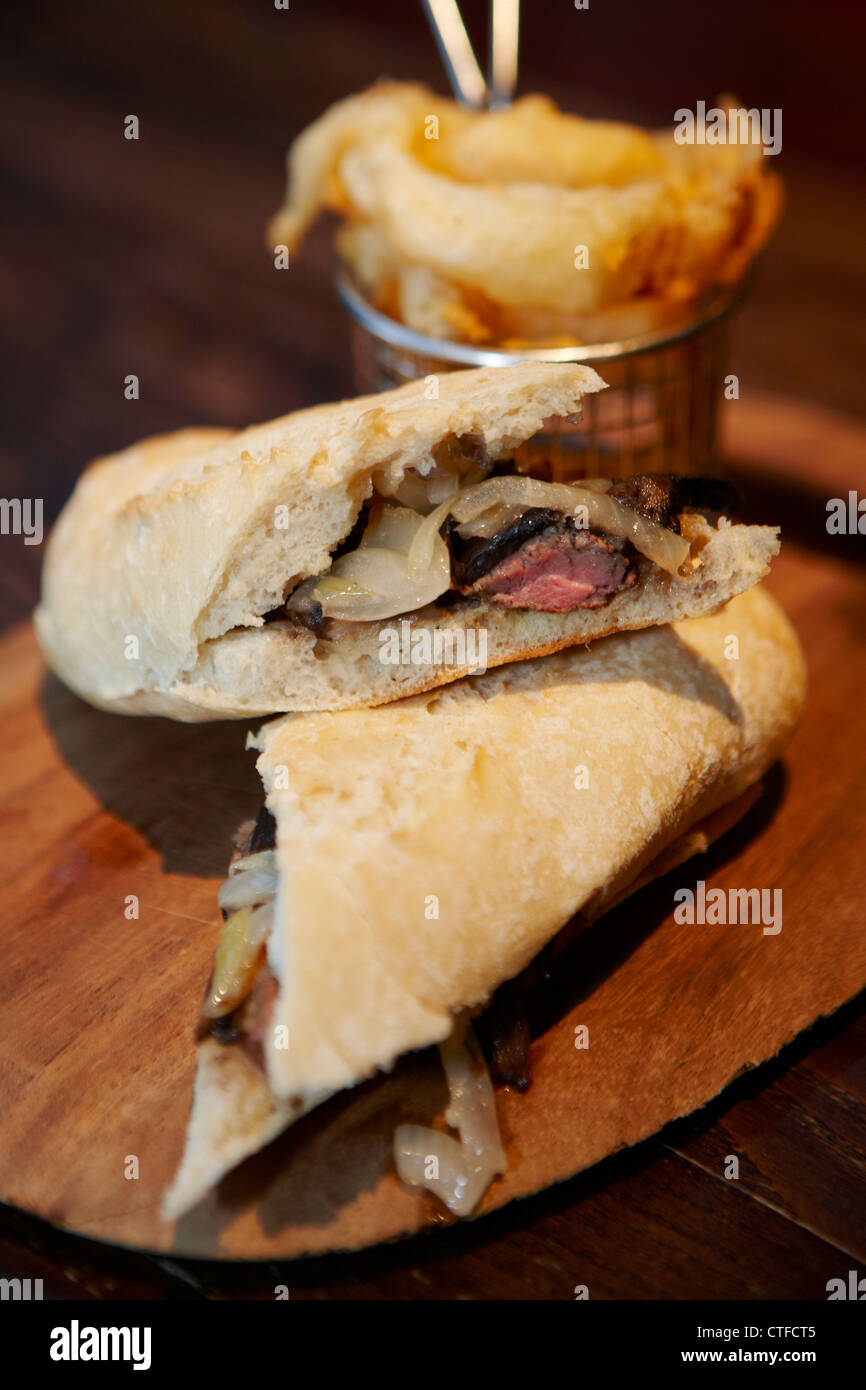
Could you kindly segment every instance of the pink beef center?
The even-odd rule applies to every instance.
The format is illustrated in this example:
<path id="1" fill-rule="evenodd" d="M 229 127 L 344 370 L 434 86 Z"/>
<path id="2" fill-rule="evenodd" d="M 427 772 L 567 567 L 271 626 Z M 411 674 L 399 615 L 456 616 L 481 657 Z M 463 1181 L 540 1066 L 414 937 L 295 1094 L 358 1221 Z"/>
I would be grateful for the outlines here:
<path id="1" fill-rule="evenodd" d="M 594 536 L 588 535 L 570 539 L 562 535 L 541 536 L 502 561 L 472 587 L 475 592 L 484 592 L 506 607 L 552 612 L 567 612 L 579 607 L 594 608 L 602 606 L 623 587 L 630 587 L 636 580 L 625 557 Z"/>

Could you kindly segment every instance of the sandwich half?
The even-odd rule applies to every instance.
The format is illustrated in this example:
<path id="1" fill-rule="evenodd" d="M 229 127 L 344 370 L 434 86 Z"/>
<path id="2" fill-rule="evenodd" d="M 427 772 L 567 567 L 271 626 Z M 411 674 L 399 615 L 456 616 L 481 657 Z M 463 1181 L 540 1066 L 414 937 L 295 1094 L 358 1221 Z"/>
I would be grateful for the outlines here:
<path id="1" fill-rule="evenodd" d="M 509 1158 L 495 1127 L 495 1098 L 466 1024 L 482 1012 L 501 985 L 519 976 L 569 921 L 591 922 L 653 876 L 705 845 L 782 751 L 798 717 L 804 694 L 804 664 L 796 635 L 773 598 L 757 587 L 711 617 L 611 637 L 604 642 L 496 670 L 375 710 L 293 715 L 265 725 L 255 741 L 267 804 L 219 894 L 226 921 L 201 1013 L 197 1074 L 186 1148 L 164 1210 L 172 1219 L 189 1210 L 233 1167 L 323 1100 L 392 1065 L 404 1053 L 439 1043 L 455 1099 L 448 1116 L 461 1138 L 406 1126 L 396 1136 L 395 1164 L 405 1181 L 430 1185 L 454 1212 L 467 1213 Z M 429 1172 L 429 1155 L 437 1157 L 438 1177 Z"/>
<path id="2" fill-rule="evenodd" d="M 52 669 L 73 689 L 96 706 L 131 714 L 161 714 L 188 721 L 373 706 L 439 686 L 467 673 L 559 650 L 597 637 L 707 613 L 764 576 L 779 545 L 776 528 L 730 525 L 731 492 L 706 480 L 677 478 L 577 479 L 562 464 L 562 452 L 526 447 L 549 421 L 579 415 L 582 397 L 605 385 L 591 369 L 568 364 L 528 363 L 423 379 L 391 392 L 309 409 L 243 432 L 195 430 L 154 438 L 91 465 L 82 476 L 48 543 L 36 630 Z"/>

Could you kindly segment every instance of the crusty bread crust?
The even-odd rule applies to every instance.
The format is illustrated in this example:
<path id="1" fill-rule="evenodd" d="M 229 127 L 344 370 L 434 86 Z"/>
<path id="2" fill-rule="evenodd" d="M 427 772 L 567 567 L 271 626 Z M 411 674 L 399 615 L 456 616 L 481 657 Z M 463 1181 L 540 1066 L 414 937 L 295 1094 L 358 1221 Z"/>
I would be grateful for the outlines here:
<path id="1" fill-rule="evenodd" d="M 170 1198 L 172 1215 L 189 1208 L 245 1153 L 254 1152 L 299 1111 L 391 1064 L 401 1053 L 443 1040 L 459 1010 L 480 1008 L 502 981 L 514 977 L 577 911 L 596 919 L 650 875 L 704 844 L 700 828 L 718 826 L 717 813 L 755 784 L 781 753 L 796 722 L 804 698 L 805 668 L 797 637 L 777 603 L 755 587 L 712 616 L 622 635 L 535 661 L 512 665 L 374 710 L 292 715 L 265 725 L 258 735 L 259 768 L 278 827 L 279 893 L 269 956 L 281 984 L 272 1024 L 288 1029 L 289 1049 L 265 1042 L 269 1088 L 238 1053 L 214 1069 L 214 1043 L 203 1049 L 186 1155 Z M 251 1098 L 240 1127 L 231 1113 L 248 1087 Z"/>
<path id="2" fill-rule="evenodd" d="M 290 622 L 263 624 L 263 615 L 280 605 L 295 582 L 326 569 L 333 550 L 352 528 L 377 469 L 388 468 L 396 481 L 408 467 L 428 472 L 436 443 L 452 435 L 483 441 L 493 457 L 507 456 L 551 416 L 574 415 L 583 395 L 604 385 L 592 370 L 567 364 L 525 363 L 515 367 L 450 373 L 440 378 L 438 400 L 427 400 L 424 380 L 387 393 L 306 410 L 239 434 L 216 430 L 190 430 L 151 439 L 90 466 L 63 512 L 48 545 L 36 630 L 51 667 L 75 691 L 98 707 L 129 714 L 160 714 L 191 722 L 284 712 L 372 706 L 441 686 L 475 668 L 472 652 L 456 650 L 451 660 L 392 665 L 382 660 L 381 633 L 396 623 L 333 623 L 321 638 Z M 712 535 L 697 573 L 681 581 L 644 566 L 647 581 L 598 610 L 553 614 L 508 609 L 481 601 L 446 609 L 434 605 L 411 617 L 412 626 L 456 634 L 484 628 L 488 666 L 527 659 L 618 631 L 704 614 L 763 577 L 778 546 L 775 529 L 737 526 Z"/>
<path id="3" fill-rule="evenodd" d="M 138 712 L 176 713 L 173 687 L 186 684 L 205 644 L 239 628 L 257 628 L 299 580 L 326 570 L 333 550 L 347 536 L 372 489 L 371 474 L 383 469 L 395 486 L 409 467 L 425 475 L 433 465 L 433 450 L 441 440 L 456 436 L 484 444 L 492 458 L 507 457 L 549 418 L 576 415 L 583 395 L 605 385 L 592 369 L 571 364 L 527 363 L 509 367 L 447 373 L 433 382 L 425 378 L 389 392 L 311 408 L 239 433 L 188 431 L 149 440 L 92 465 L 84 472 L 49 541 L 43 574 L 42 601 L 36 615 L 37 634 L 52 667 L 70 687 L 97 706 L 133 711 L 129 698 L 154 691 L 166 694 Z M 244 706 L 216 717 L 246 714 Z M 194 719 L 194 699 L 182 698 Z"/>
<path id="4" fill-rule="evenodd" d="M 780 547 L 776 528 L 738 525 L 714 531 L 709 527 L 699 569 L 687 579 L 679 579 L 642 562 L 640 585 L 620 593 L 603 608 L 559 614 L 510 609 L 481 600 L 448 609 L 433 605 L 410 616 L 406 644 L 422 629 L 434 634 L 476 634 L 474 646 L 464 640 L 463 660 L 398 664 L 384 661 L 383 637 L 389 632 L 402 639 L 400 619 L 360 624 L 333 623 L 328 634 L 320 638 L 288 621 L 235 632 L 204 645 L 195 668 L 169 691 L 145 693 L 114 704 L 114 708 L 133 714 L 167 714 L 189 721 L 270 714 L 279 711 L 335 711 L 376 706 L 436 688 L 474 671 L 479 632 L 485 634 L 487 667 L 534 658 L 615 633 L 707 614 L 763 578 Z M 454 641 L 453 656 L 462 654 Z"/>

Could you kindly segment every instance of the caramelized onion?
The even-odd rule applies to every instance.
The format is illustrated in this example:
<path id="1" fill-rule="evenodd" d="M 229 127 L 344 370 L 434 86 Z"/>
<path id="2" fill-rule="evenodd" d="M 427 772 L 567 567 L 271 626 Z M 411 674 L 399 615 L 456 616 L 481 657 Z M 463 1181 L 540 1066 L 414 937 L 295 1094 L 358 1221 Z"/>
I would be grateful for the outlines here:
<path id="1" fill-rule="evenodd" d="M 458 489 L 461 481 L 459 472 L 436 465 L 426 477 L 407 469 L 399 485 L 391 486 L 381 474 L 373 478 L 374 486 L 381 495 L 423 514 L 427 514 Z"/>
<path id="2" fill-rule="evenodd" d="M 457 529 L 462 539 L 483 538 L 491 538 L 510 525 L 520 517 L 525 509 L 519 506 L 499 504 L 486 511 L 473 520 L 460 524 Z"/>
<path id="3" fill-rule="evenodd" d="M 505 1171 L 506 1161 L 498 1126 L 493 1091 L 486 1065 L 471 1028 L 458 1024 L 452 1034 L 439 1048 L 450 1091 L 450 1102 L 445 1115 L 446 1122 L 460 1133 L 460 1141 L 438 1131 L 417 1125 L 399 1125 L 394 1137 L 395 1160 L 399 1177 L 409 1185 L 429 1188 L 455 1215 L 464 1216 L 471 1213 L 495 1176 Z"/>
<path id="4" fill-rule="evenodd" d="M 432 602 L 451 586 L 450 555 L 444 541 L 438 534 L 438 524 L 431 524 L 441 508 L 426 518 L 406 507 L 375 507 L 358 548 L 338 558 L 313 592 L 326 617 L 354 621 L 373 621 L 386 619 L 419 609 Z M 421 530 L 430 539 L 420 552 L 414 550 Z M 412 553 L 423 555 L 424 563 L 409 567 Z M 345 587 L 335 590 L 333 586 L 338 580 Z M 347 585 L 357 586 L 353 592 Z"/>
<path id="5" fill-rule="evenodd" d="M 573 514 L 583 501 L 583 491 L 570 485 L 546 483 L 533 478 L 516 475 L 506 475 L 489 479 L 473 487 L 465 489 L 455 501 L 451 509 L 456 520 L 461 523 L 473 520 L 491 507 L 499 505 L 519 506 L 523 508 L 546 507 L 565 513 Z"/>
<path id="6" fill-rule="evenodd" d="M 457 489 L 458 474 L 439 467 L 427 480 L 407 473 L 403 481 L 412 489 L 422 483 L 423 503 L 428 508 L 445 487 L 452 492 L 424 515 L 417 509 L 396 505 L 375 505 L 358 547 L 335 560 L 327 574 L 301 585 L 286 605 L 290 613 L 297 598 L 319 602 L 324 616 L 349 621 L 378 621 L 408 613 L 432 603 L 451 587 L 450 553 L 439 532 L 448 514 L 454 516 L 462 538 L 490 538 L 530 508 L 550 509 L 575 518 L 580 525 L 630 541 L 639 552 L 665 572 L 677 575 L 690 553 L 689 541 L 608 494 L 610 479 L 589 479 L 577 484 L 549 483 L 519 474 L 492 477 Z"/>
<path id="7" fill-rule="evenodd" d="M 249 993 L 258 971 L 261 955 L 273 925 L 274 904 L 270 901 L 257 908 L 246 906 L 232 913 L 225 922 L 216 955 L 213 973 L 207 995 L 201 1010 L 201 1018 L 216 1019 L 231 1013 Z"/>
<path id="8" fill-rule="evenodd" d="M 429 502 L 438 507 L 442 502 L 455 495 L 460 486 L 460 478 L 458 474 L 443 470 L 438 470 L 426 480 Z"/>
<path id="9" fill-rule="evenodd" d="M 367 525 L 359 543 L 359 549 L 371 546 L 393 550 L 407 555 L 414 539 L 424 519 L 418 512 L 404 506 L 394 506 L 376 505 L 371 509 Z"/>
<path id="10" fill-rule="evenodd" d="M 633 518 L 627 537 L 638 551 L 664 571 L 676 575 L 690 555 L 690 543 L 686 538 L 651 520 L 612 499 L 604 498 L 606 505 L 619 508 L 627 516 L 630 512 Z M 618 531 L 612 534 L 623 534 Z M 611 528 L 604 526 L 607 531 Z"/>
<path id="11" fill-rule="evenodd" d="M 230 866 L 228 879 L 221 885 L 218 894 L 219 907 L 225 911 L 230 912 L 272 899 L 277 889 L 277 869 L 274 851 L 270 850 L 239 858 Z"/>
<path id="12" fill-rule="evenodd" d="M 415 510 L 425 512 L 430 507 L 426 480 L 415 472 L 407 471 L 398 485 L 391 485 L 383 475 L 374 475 L 374 486 L 379 494 L 388 499 L 392 499 Z"/>
<path id="13" fill-rule="evenodd" d="M 433 557 L 438 533 L 450 510 L 452 502 L 457 495 L 455 490 L 426 517 L 416 531 L 407 555 L 407 564 L 409 576 L 416 582 L 420 580 L 430 567 Z"/>
<path id="14" fill-rule="evenodd" d="M 276 857 L 274 849 L 266 849 L 251 853 L 240 855 L 229 865 L 228 876 L 233 877 L 251 872 L 268 871 L 276 872 Z"/>
<path id="15" fill-rule="evenodd" d="M 450 506 L 451 513 L 459 523 L 471 522 L 496 505 L 550 508 L 571 516 L 579 515 L 587 526 L 630 540 L 637 550 L 667 572 L 676 573 L 689 554 L 689 542 L 656 522 L 650 521 L 635 510 L 602 492 L 580 485 L 547 483 L 527 477 L 508 475 L 489 479 L 474 487 L 463 490 Z"/>

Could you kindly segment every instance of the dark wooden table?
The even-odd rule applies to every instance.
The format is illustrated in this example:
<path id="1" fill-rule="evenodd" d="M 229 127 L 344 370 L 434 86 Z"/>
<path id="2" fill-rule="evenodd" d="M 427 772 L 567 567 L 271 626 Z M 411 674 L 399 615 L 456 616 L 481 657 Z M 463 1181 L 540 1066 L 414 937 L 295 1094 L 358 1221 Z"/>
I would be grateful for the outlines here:
<path id="1" fill-rule="evenodd" d="M 152 0 L 148 6 L 81 0 L 76 4 L 7 4 L 0 41 L 0 174 L 6 189 L 0 228 L 0 391 L 3 400 L 0 463 L 3 496 L 43 496 L 48 520 L 56 515 L 84 461 L 146 434 L 198 422 L 243 424 L 352 390 L 345 324 L 331 294 L 329 238 L 319 231 L 289 276 L 276 276 L 264 248 L 263 225 L 281 197 L 284 147 L 327 103 L 385 73 L 443 84 L 437 59 L 416 6 L 293 1 L 287 13 L 262 0 Z M 595 1298 L 815 1297 L 816 1276 L 864 1264 L 864 1230 L 839 1229 L 832 1194 L 863 1175 L 862 1109 L 866 1088 L 866 1020 L 855 1002 L 700 1113 L 572 1182 L 472 1225 L 392 1248 L 277 1267 L 208 1264 L 132 1254 L 71 1237 L 10 1209 L 0 1210 L 0 1275 L 43 1277 L 47 1297 L 272 1297 L 275 1283 L 289 1282 L 293 1298 L 566 1298 L 573 1282 L 588 1282 Z M 547 89 L 572 108 L 664 123 L 677 107 L 731 88 L 750 104 L 782 107 L 788 210 L 737 328 L 735 365 L 744 391 L 771 390 L 854 415 L 861 412 L 866 214 L 857 172 L 864 138 L 862 60 L 866 12 L 856 6 L 789 4 L 727 4 L 723 21 L 704 7 L 664 0 L 650 7 L 609 0 L 584 12 L 552 1 L 527 7 L 522 88 Z M 41 550 L 7 536 L 0 539 L 0 621 L 6 626 L 28 614 L 36 598 Z M 737 1152 L 752 1174 L 748 1195 L 718 1180 L 718 1153 Z M 140 377 L 141 399 L 124 400 L 123 379 L 130 372 Z M 140 118 L 141 140 L 123 140 L 123 118 Z M 475 35 L 485 7 L 466 4 Z"/>

